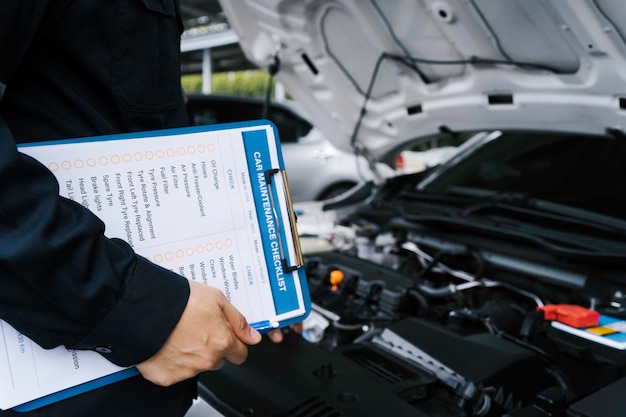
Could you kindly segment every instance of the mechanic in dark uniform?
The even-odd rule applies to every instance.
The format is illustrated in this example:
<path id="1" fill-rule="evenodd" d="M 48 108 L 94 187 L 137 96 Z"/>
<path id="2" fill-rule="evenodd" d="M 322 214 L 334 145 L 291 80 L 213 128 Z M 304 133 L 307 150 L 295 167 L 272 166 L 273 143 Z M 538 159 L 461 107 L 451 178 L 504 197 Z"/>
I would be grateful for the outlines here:
<path id="1" fill-rule="evenodd" d="M 75 349 L 96 350 L 113 363 L 124 366 L 137 365 L 142 375 L 71 398 L 29 413 L 0 412 L 0 416 L 183 416 L 196 394 L 195 375 L 205 370 L 218 369 L 227 362 L 242 363 L 247 356 L 247 345 L 258 343 L 261 338 L 219 291 L 187 280 L 134 254 L 124 241 L 104 238 L 102 222 L 79 204 L 58 196 L 58 184 L 50 172 L 38 162 L 17 152 L 15 143 L 61 139 L 186 126 L 187 117 L 180 87 L 180 36 L 182 29 L 178 0 L 1 0 L 0 11 L 0 317 L 45 348 L 63 345 Z"/>

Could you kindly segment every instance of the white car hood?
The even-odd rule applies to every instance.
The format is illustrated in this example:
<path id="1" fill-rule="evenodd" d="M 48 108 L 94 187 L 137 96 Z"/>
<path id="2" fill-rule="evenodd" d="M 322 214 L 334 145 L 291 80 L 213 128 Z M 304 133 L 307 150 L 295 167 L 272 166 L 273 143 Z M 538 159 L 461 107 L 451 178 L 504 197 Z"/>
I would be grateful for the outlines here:
<path id="1" fill-rule="evenodd" d="M 626 129 L 626 5 L 623 0 L 274 0 L 220 0 L 229 22 L 238 35 L 242 49 L 249 59 L 261 68 L 268 69 L 276 57 L 281 61 L 276 77 L 312 118 L 314 122 L 338 148 L 351 151 L 353 143 L 379 156 L 408 141 L 447 129 L 454 131 L 474 131 L 490 129 L 532 129 L 603 133 L 609 128 Z"/>

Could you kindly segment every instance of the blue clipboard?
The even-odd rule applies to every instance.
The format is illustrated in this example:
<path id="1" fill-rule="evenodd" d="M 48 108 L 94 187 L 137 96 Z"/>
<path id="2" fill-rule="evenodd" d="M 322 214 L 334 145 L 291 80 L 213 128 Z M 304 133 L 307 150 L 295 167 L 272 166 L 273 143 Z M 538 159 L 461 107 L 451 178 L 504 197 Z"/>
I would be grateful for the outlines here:
<path id="1" fill-rule="evenodd" d="M 253 204 L 265 264 L 259 267 L 266 270 L 273 303 L 273 314 L 271 318 L 250 321 L 251 326 L 263 333 L 273 329 L 287 326 L 305 319 L 311 311 L 311 304 L 296 225 L 296 216 L 293 210 L 280 145 L 278 131 L 272 122 L 265 120 L 253 121 L 141 132 L 26 144 L 20 146 L 20 151 L 29 154 L 40 160 L 36 155 L 38 149 L 49 146 L 98 143 L 136 139 L 149 141 L 153 138 L 165 138 L 177 136 L 179 139 L 205 133 L 237 132 L 235 136 L 243 143 L 243 153 L 237 158 L 245 158 L 249 183 L 249 189 Z M 25 403 L 14 407 L 15 411 L 28 411 L 137 375 L 137 368 L 131 367 Z M 40 161 L 49 167 L 57 162 Z"/>

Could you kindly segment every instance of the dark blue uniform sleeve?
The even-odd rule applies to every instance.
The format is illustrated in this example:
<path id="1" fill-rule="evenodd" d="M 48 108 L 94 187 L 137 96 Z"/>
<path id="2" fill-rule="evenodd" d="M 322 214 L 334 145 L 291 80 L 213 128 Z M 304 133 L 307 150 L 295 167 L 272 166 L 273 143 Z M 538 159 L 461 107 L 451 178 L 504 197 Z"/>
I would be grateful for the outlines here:
<path id="1" fill-rule="evenodd" d="M 124 366 L 136 364 L 148 358 L 158 351 L 178 321 L 187 303 L 189 288 L 187 280 L 134 254 L 132 248 L 123 241 L 104 237 L 104 223 L 82 206 L 58 195 L 58 185 L 53 175 L 35 160 L 18 152 L 13 135 L 0 112 L 0 317 L 45 348 L 63 345 L 71 348 L 97 350 L 114 363 Z M 0 100 L 34 39 L 47 7 L 56 0 L 3 0 L 0 4 Z"/>

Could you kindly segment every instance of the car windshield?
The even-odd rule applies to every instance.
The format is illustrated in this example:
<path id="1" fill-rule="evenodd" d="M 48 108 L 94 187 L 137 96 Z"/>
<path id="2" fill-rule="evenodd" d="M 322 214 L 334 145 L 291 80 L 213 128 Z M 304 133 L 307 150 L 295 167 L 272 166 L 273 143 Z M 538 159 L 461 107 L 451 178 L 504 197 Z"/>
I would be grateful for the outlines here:
<path id="1" fill-rule="evenodd" d="M 489 191 L 491 196 L 503 193 L 548 201 L 626 220 L 626 163 L 626 140 L 620 137 L 528 132 L 493 132 L 492 137 L 464 154 L 460 154 L 452 163 L 446 164 L 417 186 L 425 193 L 444 194 L 463 192 L 467 195 L 474 192 L 475 196 L 487 196 L 481 191 Z"/>

